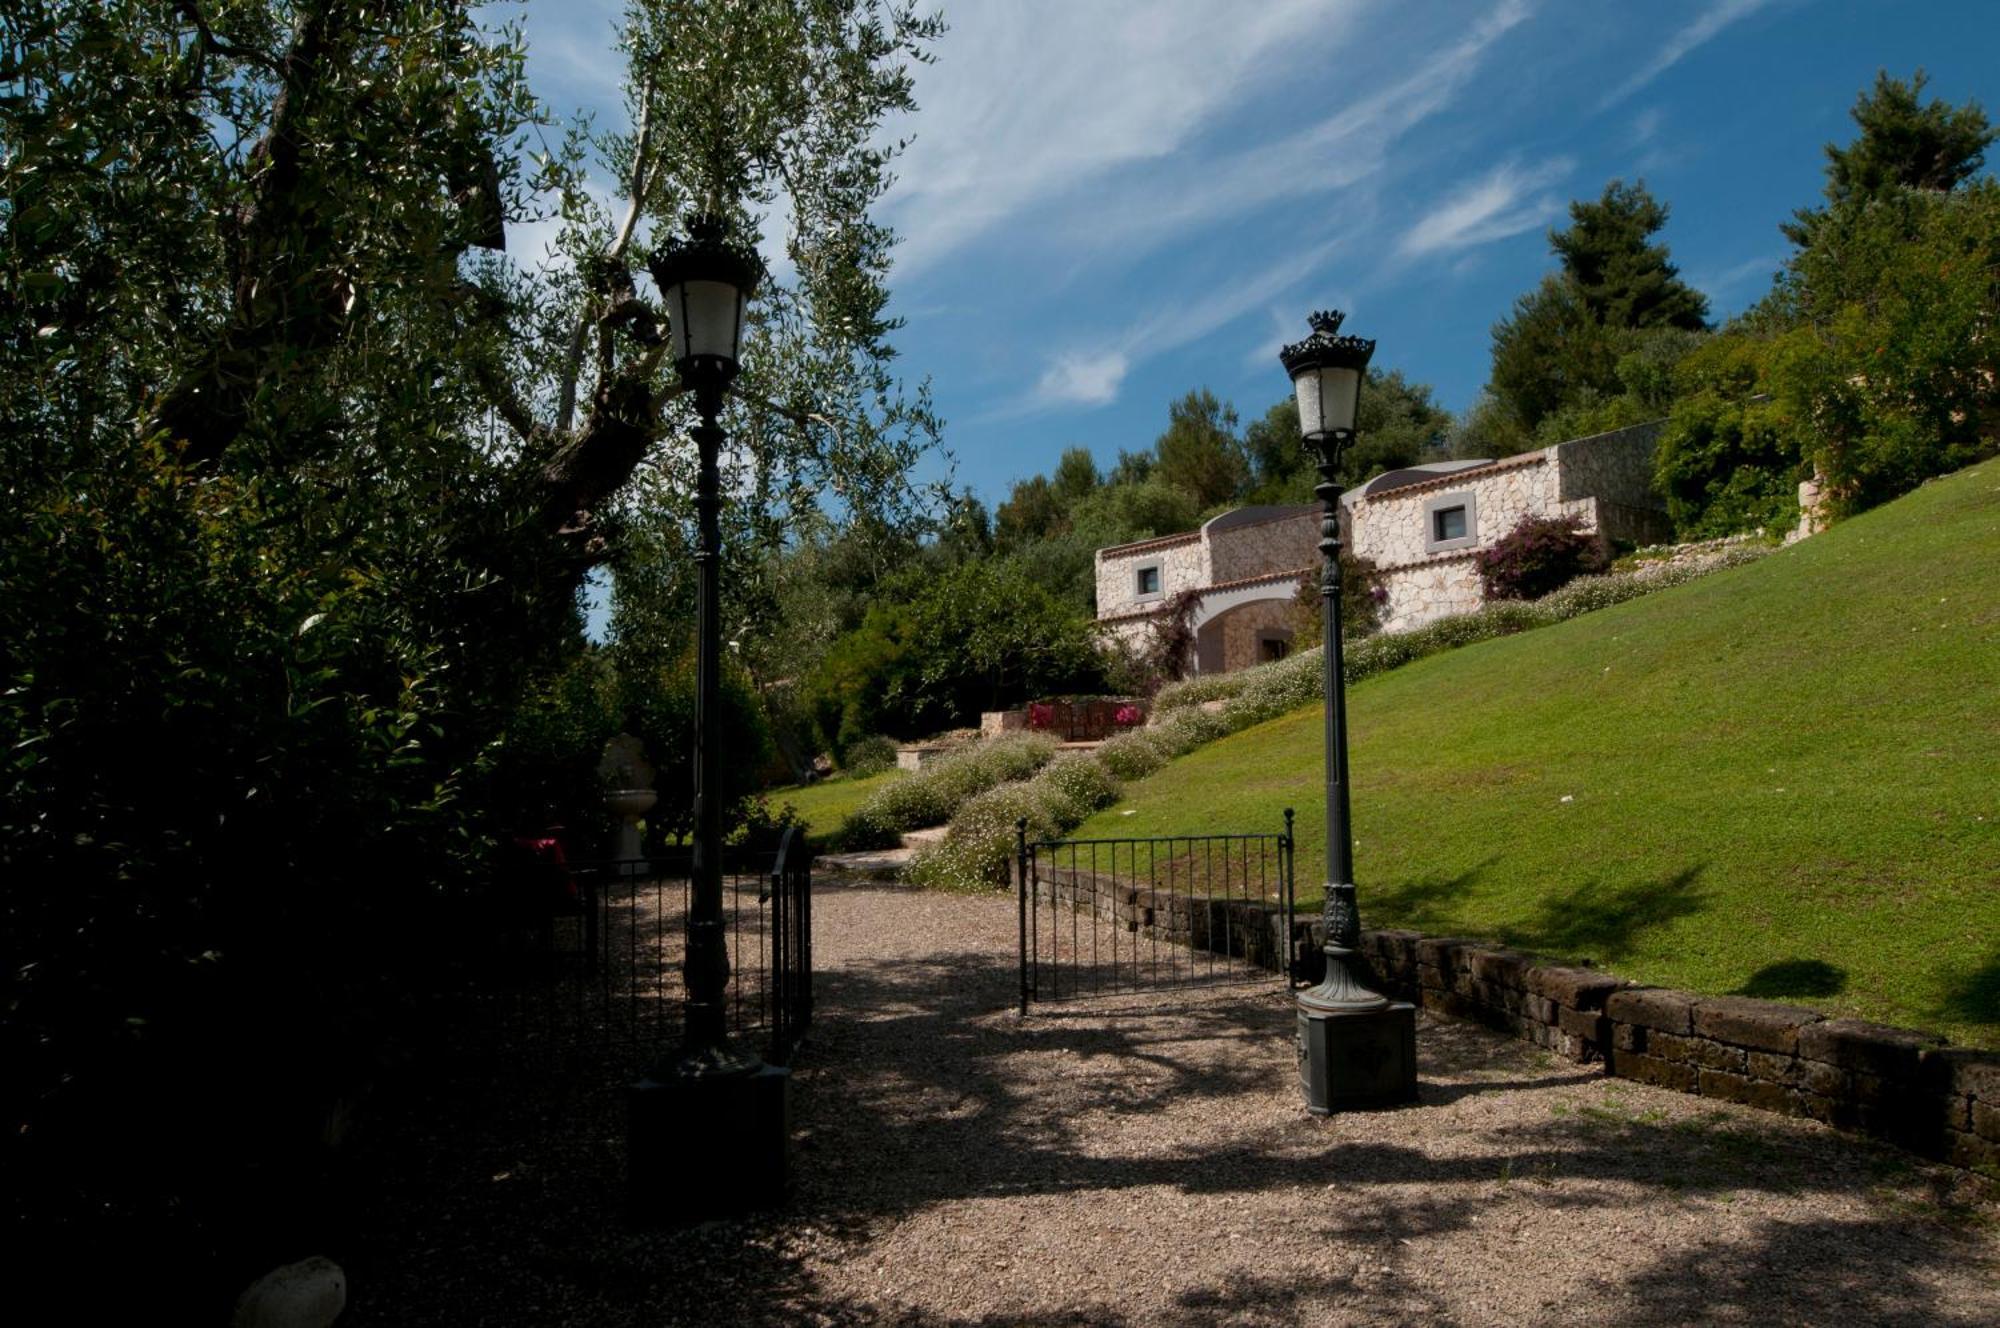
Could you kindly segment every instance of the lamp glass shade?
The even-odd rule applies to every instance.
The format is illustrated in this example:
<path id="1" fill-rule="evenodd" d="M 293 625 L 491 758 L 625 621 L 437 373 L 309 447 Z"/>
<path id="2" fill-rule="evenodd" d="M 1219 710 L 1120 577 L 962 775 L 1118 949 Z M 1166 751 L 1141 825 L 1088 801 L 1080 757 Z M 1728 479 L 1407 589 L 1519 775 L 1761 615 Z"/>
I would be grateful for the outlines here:
<path id="1" fill-rule="evenodd" d="M 1294 380 L 1300 416 L 1301 435 L 1309 438 L 1335 433 L 1351 433 L 1355 426 L 1361 370 L 1353 367 L 1319 365 L 1304 368 Z"/>
<path id="2" fill-rule="evenodd" d="M 733 365 L 739 358 L 747 292 L 727 282 L 708 280 L 686 280 L 667 291 L 674 360 L 682 362 L 698 357 L 725 361 Z"/>

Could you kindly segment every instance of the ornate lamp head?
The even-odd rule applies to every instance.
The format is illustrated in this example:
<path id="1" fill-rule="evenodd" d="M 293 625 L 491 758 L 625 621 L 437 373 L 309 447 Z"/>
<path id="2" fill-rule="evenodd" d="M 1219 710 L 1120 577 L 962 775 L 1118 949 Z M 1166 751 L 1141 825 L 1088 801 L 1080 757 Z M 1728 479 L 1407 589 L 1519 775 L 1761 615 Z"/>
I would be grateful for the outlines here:
<path id="1" fill-rule="evenodd" d="M 648 265 L 668 310 L 673 356 L 681 377 L 692 385 L 721 387 L 733 379 L 739 367 L 745 307 L 762 274 L 762 265 L 755 252 L 730 240 L 722 218 L 701 214 L 690 221 L 687 238 L 674 240 L 653 254 Z"/>
<path id="2" fill-rule="evenodd" d="M 1312 313 L 1309 321 L 1313 331 L 1307 339 L 1283 347 L 1279 356 L 1295 386 L 1300 413 L 1302 438 L 1317 448 L 1339 450 L 1353 441 L 1359 388 L 1376 343 L 1368 339 L 1338 334 L 1345 315 L 1336 310 Z"/>

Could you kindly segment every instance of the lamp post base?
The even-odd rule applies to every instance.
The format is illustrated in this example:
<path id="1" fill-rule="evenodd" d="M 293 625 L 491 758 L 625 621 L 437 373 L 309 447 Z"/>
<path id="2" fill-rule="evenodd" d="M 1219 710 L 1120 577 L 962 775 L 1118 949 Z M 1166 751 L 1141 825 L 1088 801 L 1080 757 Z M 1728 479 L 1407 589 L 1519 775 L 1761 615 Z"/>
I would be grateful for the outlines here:
<path id="1" fill-rule="evenodd" d="M 1320 1009 L 1302 1001 L 1298 1013 L 1298 1050 L 1300 1079 L 1310 1113 L 1318 1115 L 1405 1105 L 1417 1101 L 1415 1006 L 1407 1002 L 1389 1002 L 1376 1010 L 1344 1011 Z"/>
<path id="2" fill-rule="evenodd" d="M 783 1201 L 788 1171 L 790 1070 L 752 1060 L 725 1068 L 721 1073 L 681 1074 L 671 1068 L 633 1084 L 628 1094 L 628 1211 L 634 1222 L 668 1224 L 703 1221 L 774 1207 Z"/>

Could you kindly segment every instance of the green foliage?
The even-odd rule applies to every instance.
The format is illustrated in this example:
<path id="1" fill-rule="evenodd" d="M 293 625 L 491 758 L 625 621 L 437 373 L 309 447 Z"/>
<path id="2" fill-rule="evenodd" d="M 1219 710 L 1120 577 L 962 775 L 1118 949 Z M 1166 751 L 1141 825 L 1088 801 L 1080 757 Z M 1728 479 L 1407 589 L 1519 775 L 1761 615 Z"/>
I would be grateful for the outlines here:
<path id="1" fill-rule="evenodd" d="M 898 746 L 895 740 L 884 735 L 870 735 L 848 746 L 844 754 L 843 773 L 855 778 L 865 778 L 896 766 Z"/>
<path id="2" fill-rule="evenodd" d="M 606 741 L 622 727 L 617 680 L 607 654 L 588 650 L 540 686 L 528 691 L 510 714 L 501 735 L 485 756 L 486 800 L 498 825 L 524 832 L 561 824 L 569 832 L 572 851 L 589 854 L 613 828 L 602 804 L 602 788 L 597 769 Z"/>
<path id="3" fill-rule="evenodd" d="M 1381 626 L 1381 611 L 1387 599 L 1387 591 L 1372 560 L 1343 552 L 1341 559 L 1341 621 L 1344 641 L 1357 641 L 1376 632 Z M 1324 631 L 1324 603 L 1318 572 L 1310 572 L 1301 577 L 1291 605 L 1290 621 L 1294 645 L 1301 647 L 1319 641 Z"/>
<path id="4" fill-rule="evenodd" d="M 647 334 L 659 321 L 630 288 L 629 249 L 583 183 L 584 135 L 563 135 L 528 94 L 519 42 L 454 5 L 26 1 L 9 7 L 0 80 L 6 243 L 0 274 L 18 335 L 0 338 L 0 468 L 9 476 L 10 522 L 0 537 L 0 741 L 7 749 L 0 868 L 12 882 L 4 903 L 6 1174 L 36 1177 L 16 1226 L 155 1251 L 170 1280 L 242 1262 L 235 1241 L 254 1220 L 293 1244 L 314 1183 L 326 1170 L 311 1122 L 367 1073 L 380 1016 L 435 978 L 494 918 L 481 897 L 494 832 L 540 820 L 562 798 L 604 724 L 601 680 L 584 676 L 575 592 L 588 568 L 621 555 L 637 508 L 672 507 L 688 474 L 684 409 Z M 698 1 L 629 15 L 627 89 L 664 131 L 605 139 L 611 173 L 637 189 L 635 233 L 667 235 L 697 199 L 742 222 L 786 192 L 797 283 L 770 285 L 755 307 L 746 395 L 731 415 L 746 511 L 812 502 L 831 474 L 849 511 L 868 514 L 908 502 L 907 470 L 932 421 L 887 378 L 886 263 L 892 237 L 865 214 L 888 180 L 881 116 L 909 107 L 904 65 L 929 30 L 867 0 L 777 0 L 754 7 Z M 567 263 L 536 272 L 494 255 L 507 228 L 556 213 Z M 129 1281 L 163 1304 L 182 1301 L 143 1261 Z M 806 407 L 844 423 L 831 441 L 798 425 Z M 715 76 L 731 83 L 724 102 L 694 106 Z M 628 485 L 642 456 L 659 474 Z"/>
<path id="5" fill-rule="evenodd" d="M 1666 499 L 1675 530 L 1684 538 L 1706 538 L 1755 528 L 1784 529 L 1796 523 L 1796 489 L 1802 466 L 1800 432 L 1792 425 L 1789 408 L 1767 395 L 1777 346 L 1773 340 L 1733 330 L 1724 332 L 1687 358 L 1678 372 L 1683 394 L 1674 404 L 1655 451 L 1655 483 Z"/>
<path id="6" fill-rule="evenodd" d="M 1040 734 L 1015 734 L 972 745 L 941 758 L 926 767 L 883 786 L 846 821 L 838 835 L 844 845 L 851 848 L 894 846 L 904 832 L 944 824 L 967 801 L 993 787 L 1026 779 L 1054 759 L 1060 749 L 1060 742 Z"/>
<path id="7" fill-rule="evenodd" d="M 901 578 L 883 587 L 858 628 L 835 642 L 808 690 L 808 703 L 838 755 L 860 737 L 877 732 L 914 737 L 976 722 L 981 711 L 1001 709 L 1036 695 L 1100 690 L 1105 665 L 1086 615 L 1061 601 L 1014 560 L 968 560 L 943 574 Z"/>
<path id="8" fill-rule="evenodd" d="M 1861 511 L 1990 452 L 2000 436 L 2000 351 L 1992 332 L 1992 311 L 2000 305 L 2000 183 L 1987 179 L 1946 194 L 1912 191 L 1833 212 L 1820 224 L 1815 244 L 1797 254 L 1786 277 L 1803 325 L 1787 339 L 1772 376 L 1777 395 L 1796 418 L 1810 422 L 1810 458 L 1826 482 L 1835 512 Z"/>
<path id="9" fill-rule="evenodd" d="M 1236 432 L 1238 420 L 1235 410 L 1205 388 L 1191 391 L 1169 406 L 1169 425 L 1156 442 L 1157 465 L 1154 474 L 1163 483 L 1186 494 L 1197 508 L 1205 511 L 1231 502 L 1245 489 L 1249 468 Z"/>
<path id="10" fill-rule="evenodd" d="M 1854 204 L 1890 198 L 1905 190 L 1951 191 L 1975 175 L 1983 164 L 1985 151 L 1996 134 L 1976 101 L 1960 107 L 1936 101 L 1925 104 L 1920 100 L 1928 78 L 1920 68 L 1907 84 L 1879 70 L 1874 87 L 1859 94 L 1850 114 L 1860 133 L 1849 145 L 1825 144 L 1828 210 L 1837 212 Z M 1802 210 L 1781 229 L 1796 245 L 1810 247 L 1828 211 Z"/>
<path id="11" fill-rule="evenodd" d="M 1550 232 L 1551 249 L 1562 259 L 1562 268 L 1516 301 L 1511 315 L 1494 326 L 1490 390 L 1499 420 L 1479 430 L 1491 456 L 1527 449 L 1528 440 L 1563 441 L 1540 433 L 1545 420 L 1560 417 L 1554 427 L 1571 438 L 1657 417 L 1666 373 L 1656 362 L 1686 351 L 1685 335 L 1706 329 L 1707 299 L 1680 280 L 1665 247 L 1650 240 L 1666 221 L 1668 211 L 1643 188 L 1613 180 L 1597 202 L 1572 202 L 1570 228 Z M 1648 337 L 1661 329 L 1682 333 L 1682 337 Z M 1625 395 L 1635 398 L 1628 404 L 1612 404 Z"/>
<path id="12" fill-rule="evenodd" d="M 1525 514 L 1507 534 L 1476 555 L 1475 562 L 1480 576 L 1483 594 L 1487 600 L 1538 600 L 1581 575 L 1603 571 L 1609 562 L 1607 551 L 1598 536 L 1584 530 L 1581 518 L 1574 515 L 1547 517 Z"/>
<path id="13" fill-rule="evenodd" d="M 692 649 L 670 664 L 621 666 L 616 680 L 616 701 L 622 727 L 640 737 L 657 773 L 658 805 L 646 816 L 649 842 L 655 846 L 684 838 L 693 828 L 693 746 L 695 730 L 696 670 Z M 726 759 L 717 763 L 718 786 L 725 822 L 733 821 L 751 796 L 763 786 L 774 748 L 761 700 L 748 674 L 734 660 L 724 658 L 718 690 L 720 709 L 717 722 Z"/>
<path id="14" fill-rule="evenodd" d="M 1550 233 L 1550 244 L 1592 321 L 1608 327 L 1630 329 L 1669 327 L 1696 332 L 1707 328 L 1707 299 L 1680 280 L 1664 246 L 1650 241 L 1668 220 L 1668 208 L 1650 195 L 1642 181 L 1631 185 L 1613 179 L 1596 202 L 1575 201 L 1570 206 L 1571 226 Z"/>

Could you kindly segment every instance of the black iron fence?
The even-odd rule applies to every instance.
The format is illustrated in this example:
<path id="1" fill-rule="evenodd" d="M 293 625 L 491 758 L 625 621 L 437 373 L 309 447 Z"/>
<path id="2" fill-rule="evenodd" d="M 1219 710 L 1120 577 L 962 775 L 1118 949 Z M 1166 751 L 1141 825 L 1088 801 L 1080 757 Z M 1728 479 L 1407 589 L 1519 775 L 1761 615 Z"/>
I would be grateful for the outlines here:
<path id="1" fill-rule="evenodd" d="M 460 1049 L 536 1061 L 560 1061 L 583 1051 L 630 1047 L 636 1056 L 667 1052 L 681 1037 L 685 993 L 684 964 L 691 883 L 691 852 L 681 851 L 647 859 L 569 862 L 517 854 L 498 874 L 480 923 L 464 934 L 454 990 Z M 798 831 L 788 829 L 776 852 L 729 851 L 723 858 L 723 888 L 730 972 L 725 998 L 729 1035 L 777 1064 L 788 1064 L 811 1021 L 811 849 Z"/>
<path id="2" fill-rule="evenodd" d="M 1288 809 L 1282 834 L 1083 840 L 1032 840 L 1020 827 L 1017 868 L 1020 946 L 1020 1011 L 1025 1016 L 1031 1004 L 1135 991 L 1292 978 L 1294 890 L 1292 816 Z"/>

